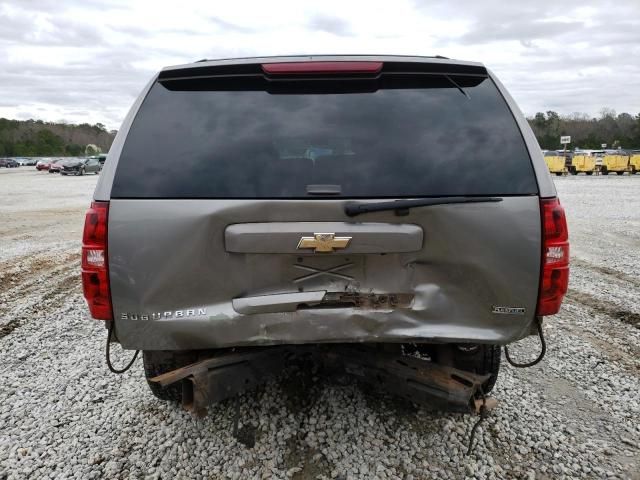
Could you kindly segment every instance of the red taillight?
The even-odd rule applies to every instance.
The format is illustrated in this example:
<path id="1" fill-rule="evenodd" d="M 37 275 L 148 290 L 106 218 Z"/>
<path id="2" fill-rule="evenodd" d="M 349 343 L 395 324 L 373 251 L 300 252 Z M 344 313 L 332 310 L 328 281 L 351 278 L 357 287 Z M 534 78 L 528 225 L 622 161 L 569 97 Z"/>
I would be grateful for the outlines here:
<path id="1" fill-rule="evenodd" d="M 92 202 L 90 209 L 86 213 L 83 235 L 82 254 L 82 259 L 81 263 L 83 290 L 92 317 L 96 319 L 107 320 L 113 319 L 109 282 L 107 255 L 107 229 L 109 202 Z"/>
<path id="2" fill-rule="evenodd" d="M 569 274 L 569 252 L 568 229 L 564 210 L 556 197 L 552 199 L 542 199 L 540 204 L 542 219 L 542 228 L 543 252 L 538 301 L 536 315 L 541 316 L 556 314 L 559 310 L 564 296 L 568 288 Z"/>
<path id="3" fill-rule="evenodd" d="M 367 73 L 372 74 L 380 72 L 384 62 L 360 61 L 311 61 L 309 62 L 266 63 L 261 65 L 264 72 L 271 75 L 288 74 L 318 74 L 347 73 Z"/>

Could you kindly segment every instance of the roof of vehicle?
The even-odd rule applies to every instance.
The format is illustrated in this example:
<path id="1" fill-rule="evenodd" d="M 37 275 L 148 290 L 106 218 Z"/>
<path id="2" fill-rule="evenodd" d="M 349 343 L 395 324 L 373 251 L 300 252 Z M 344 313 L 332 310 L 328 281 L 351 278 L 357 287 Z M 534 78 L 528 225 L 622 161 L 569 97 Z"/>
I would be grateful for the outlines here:
<path id="1" fill-rule="evenodd" d="M 320 61 L 372 61 L 429 64 L 437 64 L 450 67 L 464 67 L 476 70 L 481 74 L 486 74 L 486 67 L 481 63 L 451 59 L 440 56 L 379 55 L 297 55 L 293 56 L 273 56 L 251 57 L 220 59 L 211 60 L 206 59 L 187 64 L 164 67 L 160 73 L 190 70 L 205 69 L 208 67 L 218 67 L 238 65 L 250 65 L 268 63 L 307 62 Z"/>

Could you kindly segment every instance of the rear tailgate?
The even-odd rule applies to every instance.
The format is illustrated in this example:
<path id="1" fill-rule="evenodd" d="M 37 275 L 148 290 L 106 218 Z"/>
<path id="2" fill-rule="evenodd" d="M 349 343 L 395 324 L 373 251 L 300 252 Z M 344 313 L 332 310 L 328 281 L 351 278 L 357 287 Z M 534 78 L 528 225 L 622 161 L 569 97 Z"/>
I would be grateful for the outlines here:
<path id="1" fill-rule="evenodd" d="M 530 158 L 512 115 L 487 74 L 477 69 L 449 74 L 401 64 L 386 64 L 376 69 L 330 72 L 283 72 L 242 65 L 242 77 L 220 78 L 210 71 L 203 78 L 162 78 L 151 90 L 133 124 L 119 160 L 112 189 L 109 216 L 109 264 L 113 307 L 120 340 L 126 348 L 185 349 L 284 343 L 381 341 L 471 341 L 504 343 L 527 334 L 534 317 L 540 272 L 541 236 L 538 190 Z M 351 218 L 345 211 L 346 205 L 410 198 L 464 197 L 498 197 L 502 201 L 418 207 L 407 210 L 371 212 Z"/>

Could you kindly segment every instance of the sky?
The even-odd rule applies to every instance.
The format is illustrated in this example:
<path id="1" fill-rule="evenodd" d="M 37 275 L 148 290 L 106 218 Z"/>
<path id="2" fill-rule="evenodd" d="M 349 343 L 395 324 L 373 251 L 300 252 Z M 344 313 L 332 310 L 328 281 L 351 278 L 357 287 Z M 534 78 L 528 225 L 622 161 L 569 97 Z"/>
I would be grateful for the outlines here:
<path id="1" fill-rule="evenodd" d="M 117 130 L 132 103 L 149 79 L 164 66 L 189 63 L 194 60 L 269 55 L 304 54 L 379 54 L 434 55 L 482 62 L 496 73 L 527 116 L 550 109 L 565 115 L 580 111 L 596 117 L 604 106 L 623 113 L 640 114 L 640 0 L 591 1 L 577 0 L 498 1 L 464 0 L 447 1 L 405 0 L 229 1 L 97 0 L 0 0 L 0 117 L 78 123 L 100 123 Z"/>

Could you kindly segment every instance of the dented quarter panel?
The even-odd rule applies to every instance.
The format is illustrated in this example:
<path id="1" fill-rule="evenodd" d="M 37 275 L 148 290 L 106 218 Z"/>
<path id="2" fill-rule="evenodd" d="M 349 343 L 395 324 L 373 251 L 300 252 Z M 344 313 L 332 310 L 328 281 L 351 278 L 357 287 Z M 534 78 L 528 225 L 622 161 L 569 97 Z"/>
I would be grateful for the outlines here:
<path id="1" fill-rule="evenodd" d="M 534 319 L 538 288 L 541 244 L 539 201 L 537 196 L 504 197 L 502 202 L 435 206 L 411 209 L 408 216 L 396 216 L 393 211 L 369 213 L 353 219 L 346 216 L 343 210 L 346 200 L 143 200 L 111 199 L 109 219 L 109 267 L 115 321 L 119 340 L 126 349 L 195 349 L 247 345 L 294 344 L 324 342 L 427 342 L 472 341 L 504 344 L 526 336 Z M 311 218 L 315 222 L 373 223 L 420 226 L 424 234 L 422 248 L 411 252 L 379 254 L 302 252 L 273 254 L 226 252 L 225 229 L 232 224 L 263 222 L 308 222 Z M 231 306 L 234 298 L 323 290 L 329 292 L 393 293 L 414 295 L 410 307 L 370 309 L 348 308 L 300 309 L 288 312 L 240 314 Z M 494 307 L 525 308 L 525 314 L 493 313 Z M 155 312 L 184 312 L 195 309 L 195 315 L 150 317 Z M 206 309 L 206 315 L 197 314 L 198 309 Z M 360 230 L 353 227 L 354 240 Z M 315 271 L 321 274 L 304 279 Z"/>

